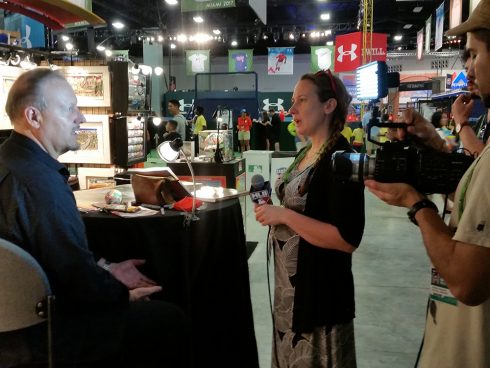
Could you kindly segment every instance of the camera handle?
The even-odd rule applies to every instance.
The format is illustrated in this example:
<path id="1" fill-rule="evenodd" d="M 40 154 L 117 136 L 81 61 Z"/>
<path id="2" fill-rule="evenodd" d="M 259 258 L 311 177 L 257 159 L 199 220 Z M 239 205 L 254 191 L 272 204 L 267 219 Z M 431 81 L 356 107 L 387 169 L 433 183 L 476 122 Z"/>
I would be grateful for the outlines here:
<path id="1" fill-rule="evenodd" d="M 383 127 L 389 128 L 402 129 L 407 130 L 407 124 L 403 123 L 384 122 L 380 122 L 375 119 L 371 119 L 367 125 L 367 133 L 368 141 L 369 141 L 379 146 L 382 146 L 391 142 L 382 142 L 374 140 L 371 136 L 371 131 L 372 127 L 385 128 Z"/>

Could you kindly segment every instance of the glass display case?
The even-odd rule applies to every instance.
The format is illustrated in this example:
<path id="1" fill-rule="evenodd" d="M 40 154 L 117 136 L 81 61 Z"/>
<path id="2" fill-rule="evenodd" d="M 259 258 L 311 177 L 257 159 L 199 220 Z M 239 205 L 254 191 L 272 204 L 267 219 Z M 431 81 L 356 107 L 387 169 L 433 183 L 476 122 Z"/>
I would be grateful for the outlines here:
<path id="1" fill-rule="evenodd" d="M 218 141 L 218 133 L 219 135 L 219 147 L 222 153 L 223 160 L 224 162 L 233 160 L 234 156 L 233 151 L 233 137 L 232 130 L 219 130 L 219 134 L 217 130 L 204 130 L 199 133 L 198 145 L 199 143 L 199 157 L 211 160 L 214 158 L 215 153 Z"/>
<path id="2" fill-rule="evenodd" d="M 144 118 L 140 116 L 121 116 L 112 119 L 113 133 L 113 149 L 114 163 L 121 166 L 127 167 L 146 160 L 146 122 Z"/>

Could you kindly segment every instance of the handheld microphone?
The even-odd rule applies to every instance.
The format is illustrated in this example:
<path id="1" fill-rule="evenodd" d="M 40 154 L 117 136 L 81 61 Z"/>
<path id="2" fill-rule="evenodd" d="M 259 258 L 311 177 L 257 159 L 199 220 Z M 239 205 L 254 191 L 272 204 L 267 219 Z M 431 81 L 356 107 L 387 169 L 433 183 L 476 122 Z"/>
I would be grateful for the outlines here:
<path id="1" fill-rule="evenodd" d="M 259 174 L 255 174 L 251 180 L 251 187 L 249 192 L 251 200 L 255 203 L 260 205 L 267 204 L 272 204 L 271 195 L 271 186 L 268 181 L 264 181 L 264 177 Z"/>

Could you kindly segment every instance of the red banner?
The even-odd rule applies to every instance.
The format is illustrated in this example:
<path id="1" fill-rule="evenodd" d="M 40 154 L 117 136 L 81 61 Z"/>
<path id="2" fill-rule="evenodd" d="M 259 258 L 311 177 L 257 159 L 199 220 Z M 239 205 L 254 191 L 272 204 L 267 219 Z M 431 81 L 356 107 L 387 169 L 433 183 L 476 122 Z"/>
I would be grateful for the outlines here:
<path id="1" fill-rule="evenodd" d="M 353 33 L 337 36 L 335 42 L 335 72 L 343 72 L 355 70 L 357 68 L 362 65 L 362 31 Z M 366 63 L 374 61 L 386 61 L 387 39 L 387 34 L 372 33 L 372 45 L 370 45 L 371 37 L 368 35 L 366 51 Z"/>

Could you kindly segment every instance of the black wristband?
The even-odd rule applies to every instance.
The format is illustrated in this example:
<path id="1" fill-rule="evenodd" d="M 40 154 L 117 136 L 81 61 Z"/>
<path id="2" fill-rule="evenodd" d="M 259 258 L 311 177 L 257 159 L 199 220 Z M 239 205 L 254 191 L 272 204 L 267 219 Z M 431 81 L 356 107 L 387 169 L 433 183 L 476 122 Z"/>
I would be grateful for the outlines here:
<path id="1" fill-rule="evenodd" d="M 436 205 L 431 201 L 427 199 L 424 199 L 420 201 L 415 203 L 409 210 L 407 214 L 411 222 L 418 226 L 418 224 L 415 218 L 416 213 L 420 210 L 424 208 L 429 208 L 434 209 L 438 213 L 438 209 Z"/>

